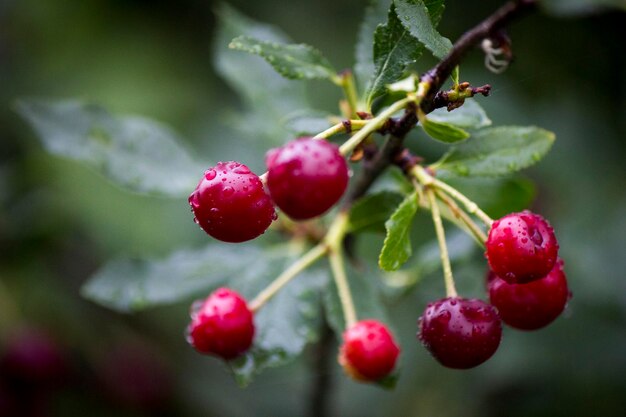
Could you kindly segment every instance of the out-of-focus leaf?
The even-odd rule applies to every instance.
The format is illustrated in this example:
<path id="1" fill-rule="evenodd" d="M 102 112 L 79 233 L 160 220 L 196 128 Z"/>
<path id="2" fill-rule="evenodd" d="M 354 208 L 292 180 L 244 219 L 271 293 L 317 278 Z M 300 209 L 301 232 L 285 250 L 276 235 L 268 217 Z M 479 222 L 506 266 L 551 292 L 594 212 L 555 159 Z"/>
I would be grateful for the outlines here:
<path id="1" fill-rule="evenodd" d="M 194 297 L 204 297 L 217 287 L 224 285 L 234 288 L 249 299 L 255 296 L 303 253 L 283 245 L 261 247 L 250 245 L 231 245 L 213 244 L 204 249 L 177 251 L 164 260 L 141 261 L 118 260 L 111 262 L 99 271 L 84 285 L 82 292 L 84 296 L 98 303 L 121 312 L 136 311 L 150 307 L 184 301 Z M 230 364 L 238 384 L 247 385 L 254 376 L 266 368 L 286 363 L 301 353 L 306 344 L 316 340 L 320 326 L 321 294 L 327 279 L 328 272 L 322 268 L 310 268 L 302 273 L 286 286 L 255 315 L 256 333 L 252 350 Z"/>
<path id="2" fill-rule="evenodd" d="M 469 138 L 470 134 L 464 130 L 449 123 L 432 120 L 426 117 L 420 118 L 420 125 L 425 132 L 432 138 L 444 143 L 450 144 L 464 141 L 465 139 Z"/>
<path id="3" fill-rule="evenodd" d="M 214 43 L 214 64 L 217 71 L 242 98 L 250 109 L 254 109 L 255 114 L 266 122 L 266 126 L 259 126 L 270 136 L 274 136 L 277 142 L 281 142 L 286 137 L 286 133 L 277 122 L 282 119 L 285 114 L 292 112 L 296 109 L 305 109 L 309 107 L 306 98 L 304 84 L 291 81 L 284 78 L 263 62 L 263 58 L 250 54 L 245 54 L 228 48 L 230 41 L 238 36 L 247 36 L 264 41 L 287 44 L 291 40 L 280 30 L 272 26 L 255 21 L 243 15 L 230 6 L 222 3 L 217 12 L 219 24 Z"/>
<path id="4" fill-rule="evenodd" d="M 527 127 L 506 126 L 481 130 L 474 134 L 471 139 L 453 148 L 449 153 L 445 155 L 442 162 L 438 166 L 437 170 L 439 176 L 494 176 L 503 175 L 517 171 L 532 165 L 541 160 L 550 149 L 555 139 L 554 133 L 537 127 Z"/>
<path id="5" fill-rule="evenodd" d="M 428 119 L 438 122 L 449 123 L 461 128 L 474 129 L 479 129 L 491 125 L 492 123 L 483 108 L 473 99 L 467 99 L 462 106 L 449 112 L 446 108 L 439 108 L 428 114 Z"/>
<path id="6" fill-rule="evenodd" d="M 312 136 L 325 130 L 331 126 L 330 118 L 330 114 L 322 111 L 306 110 L 297 110 L 286 115 L 281 122 L 285 127 L 288 130 L 296 135 L 310 135 Z"/>
<path id="7" fill-rule="evenodd" d="M 384 224 L 394 212 L 403 199 L 401 194 L 389 191 L 382 191 L 377 193 L 368 195 L 361 199 L 353 205 L 350 212 L 349 227 L 350 232 L 362 232 L 366 231 L 377 232 L 385 232 Z"/>
<path id="8" fill-rule="evenodd" d="M 373 51 L 373 44 L 374 34 L 378 26 L 386 21 L 391 0 L 370 0 L 368 5 L 365 10 L 365 14 L 358 33 L 358 37 L 355 50 L 355 64 L 354 69 L 359 93 L 364 93 L 367 87 L 367 83 L 371 78 L 375 70 Z"/>
<path id="9" fill-rule="evenodd" d="M 306 345 L 318 340 L 321 323 L 321 291 L 327 281 L 328 271 L 322 268 L 313 268 L 303 272 L 285 287 L 260 310 L 255 316 L 255 325 L 257 332 L 255 336 L 253 348 L 247 354 L 229 363 L 237 382 L 241 386 L 245 386 L 251 382 L 254 377 L 264 369 L 284 364 L 292 360 L 302 352 Z M 286 268 L 295 258 L 289 256 L 272 260 L 279 266 L 276 275 Z"/>
<path id="10" fill-rule="evenodd" d="M 432 52 L 434 56 L 441 59 L 446 56 L 452 47 L 452 42 L 438 33 L 432 20 L 430 13 L 423 0 L 395 0 L 398 17 L 406 29 L 409 30 L 410 34 L 422 43 Z M 443 1 L 433 2 L 443 5 Z"/>
<path id="11" fill-rule="evenodd" d="M 240 36 L 230 41 L 229 48 L 258 55 L 265 59 L 279 74 L 289 79 L 327 79 L 332 80 L 336 78 L 337 74 L 328 60 L 322 55 L 320 51 L 309 45 L 303 44 L 285 44 L 260 40 L 247 36 Z"/>
<path id="12" fill-rule="evenodd" d="M 373 55 L 375 67 L 374 75 L 369 84 L 366 96 L 366 105 L 369 107 L 374 99 L 384 93 L 387 85 L 393 83 L 401 78 L 408 66 L 413 63 L 421 56 L 423 49 L 423 45 L 413 37 L 409 33 L 402 25 L 397 15 L 395 6 L 392 4 L 389 10 L 387 23 L 383 25 L 378 25 L 374 34 L 374 44 Z"/>
<path id="13" fill-rule="evenodd" d="M 99 172 L 115 183 L 134 192 L 156 194 L 171 197 L 180 197 L 188 195 L 195 185 L 205 168 L 191 158 L 180 139 L 172 130 L 161 124 L 145 118 L 135 117 L 117 117 L 112 115 L 102 107 L 73 100 L 24 100 L 17 102 L 17 111 L 33 128 L 47 151 L 55 155 L 82 162 Z"/>
<path id="14" fill-rule="evenodd" d="M 264 251 L 254 246 L 230 246 L 218 244 L 212 244 L 203 249 L 197 250 L 181 250 L 173 253 L 165 259 L 153 260 L 138 260 L 120 259 L 111 261 L 93 275 L 84 285 L 81 291 L 82 295 L 91 300 L 112 309 L 123 312 L 137 311 L 151 307 L 179 302 L 195 296 L 204 295 L 233 277 L 253 277 L 253 272 L 263 275 L 269 267 L 269 260 L 264 257 Z"/>
<path id="15" fill-rule="evenodd" d="M 419 206 L 416 191 L 406 197 L 389 219 L 385 224 L 387 232 L 379 258 L 379 266 L 384 270 L 389 271 L 396 270 L 406 262 L 412 253 L 410 238 L 410 231 L 412 222 Z"/>

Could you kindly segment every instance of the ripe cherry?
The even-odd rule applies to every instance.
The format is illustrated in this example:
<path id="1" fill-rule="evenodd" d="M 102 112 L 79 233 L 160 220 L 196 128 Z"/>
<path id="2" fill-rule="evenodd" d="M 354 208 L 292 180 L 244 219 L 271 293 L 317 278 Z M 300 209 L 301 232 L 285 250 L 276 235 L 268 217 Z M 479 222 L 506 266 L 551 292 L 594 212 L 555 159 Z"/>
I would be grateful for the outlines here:
<path id="1" fill-rule="evenodd" d="M 195 220 L 206 233 L 215 238 L 227 242 L 243 242 L 254 238 L 264 233 L 276 216 L 273 204 L 258 176 L 251 172 L 248 167 L 240 163 L 232 162 L 220 162 L 214 167 L 207 170 L 196 188 L 189 198 L 189 203 L 195 216 Z"/>
<path id="2" fill-rule="evenodd" d="M 495 308 L 481 300 L 450 297 L 429 304 L 419 320 L 419 330 L 418 337 L 436 360 L 446 367 L 458 369 L 468 369 L 479 365 L 491 357 L 498 348 L 501 338 L 501 323 Z"/>
<path id="3" fill-rule="evenodd" d="M 512 327 L 524 330 L 534 330 L 546 326 L 557 318 L 563 311 L 570 296 L 567 283 L 566 277 L 563 271 L 563 262 L 559 259 L 550 273 L 543 278 L 524 284 L 509 284 L 490 270 L 488 277 L 488 289 L 491 304 L 497 308 L 502 321 Z"/>
<path id="4" fill-rule="evenodd" d="M 280 209 L 290 217 L 296 220 L 303 220 L 318 216 L 324 213 L 340 199 L 346 189 L 348 182 L 348 169 L 346 161 L 340 154 L 337 146 L 326 141 L 305 137 L 293 141 L 280 148 L 273 149 L 268 152 L 266 158 L 266 164 L 268 168 L 268 176 L 267 185 L 273 200 Z"/>
<path id="5" fill-rule="evenodd" d="M 219 288 L 210 295 L 191 315 L 192 320 L 188 328 L 188 341 L 198 352 L 216 355 L 228 360 L 236 357 L 247 351 L 251 346 L 255 331 L 253 320 L 253 314 L 242 297 L 236 292 L 227 288 Z"/>
<path id="6" fill-rule="evenodd" d="M 556 261 L 558 253 L 558 244 L 552 228 L 544 218 L 528 211 L 518 213 L 512 213 L 494 222 L 490 230 L 486 245 L 486 256 L 492 270 L 500 277 L 511 284 L 520 283 L 526 283 L 546 276 L 552 269 Z"/>
<path id="7" fill-rule="evenodd" d="M 364 381 L 378 381 L 391 373 L 399 356 L 400 350 L 387 326 L 377 320 L 362 320 L 346 330 L 343 335 L 344 342 L 340 348 L 339 361 L 347 374 L 357 380 Z"/>

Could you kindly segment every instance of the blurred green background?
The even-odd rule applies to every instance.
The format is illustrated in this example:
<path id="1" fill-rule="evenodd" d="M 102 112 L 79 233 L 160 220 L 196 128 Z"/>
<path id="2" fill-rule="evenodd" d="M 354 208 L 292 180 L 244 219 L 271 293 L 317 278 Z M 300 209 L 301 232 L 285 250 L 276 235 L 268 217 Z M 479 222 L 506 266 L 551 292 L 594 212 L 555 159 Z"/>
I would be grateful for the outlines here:
<path id="1" fill-rule="evenodd" d="M 121 255 L 161 256 L 178 247 L 197 247 L 207 240 L 192 222 L 186 202 L 127 194 L 82 165 L 47 155 L 30 129 L 10 107 L 17 97 L 85 98 L 118 113 L 141 114 L 168 123 L 189 140 L 189 147 L 203 160 L 240 159 L 256 168 L 262 166 L 262 153 L 254 159 L 215 127 L 224 109 L 239 105 L 237 97 L 215 73 L 212 57 L 216 2 L 207 0 L 0 0 L 0 352 L 8 345 L 16 330 L 27 328 L 54 340 L 66 363 L 66 377 L 53 390 L 33 397 L 21 391 L 16 402 L 30 402 L 21 415 L 100 416 L 180 415 L 185 416 L 302 416 L 310 412 L 310 388 L 316 376 L 311 351 L 290 365 L 265 372 L 245 390 L 240 390 L 219 361 L 195 354 L 186 344 L 183 335 L 188 304 L 160 308 L 133 315 L 119 315 L 80 298 L 79 285 L 110 258 Z M 476 84 L 492 83 L 493 96 L 479 100 L 495 124 L 535 124 L 555 132 L 558 138 L 549 156 L 523 174 L 537 183 L 537 195 L 532 207 L 546 216 L 555 227 L 574 297 L 563 317 L 547 328 L 528 334 L 505 329 L 502 345 L 492 360 L 477 369 L 461 372 L 441 368 L 415 340 L 416 321 L 427 301 L 443 294 L 438 273 L 428 277 L 415 292 L 390 306 L 392 321 L 403 346 L 402 375 L 395 392 L 350 382 L 335 365 L 330 376 L 331 416 L 622 416 L 626 411 L 626 168 L 626 60 L 623 48 L 625 15 L 616 11 L 564 18 L 535 13 L 510 28 L 516 60 L 504 75 L 496 76 L 484 70 L 479 52 L 468 56 L 461 78 Z M 318 46 L 337 68 L 352 66 L 353 46 L 365 3 L 352 0 L 338 1 L 235 0 L 230 3 L 248 16 L 280 26 L 293 40 Z M 500 1 L 449 2 L 440 30 L 453 40 L 502 3 Z M 479 257 L 456 271 L 461 286 L 480 295 L 485 263 Z M 336 112 L 337 92 L 319 81 L 306 86 L 318 108 Z M 10 389 L 0 383 L 0 409 L 11 401 Z M 426 221 L 423 231 L 433 237 Z M 428 59 L 418 69 L 427 70 Z"/>

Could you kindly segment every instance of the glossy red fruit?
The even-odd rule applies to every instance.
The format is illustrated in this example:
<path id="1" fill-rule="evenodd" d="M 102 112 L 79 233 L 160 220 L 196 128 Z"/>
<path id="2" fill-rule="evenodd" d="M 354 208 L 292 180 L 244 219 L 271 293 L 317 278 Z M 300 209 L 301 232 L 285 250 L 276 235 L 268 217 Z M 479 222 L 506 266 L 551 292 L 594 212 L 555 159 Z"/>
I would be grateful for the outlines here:
<path id="1" fill-rule="evenodd" d="M 201 305 L 192 307 L 191 322 L 188 329 L 188 341 L 197 351 L 207 354 L 213 354 L 228 360 L 236 357 L 247 351 L 251 346 L 255 331 L 253 315 L 246 302 L 237 292 L 227 288 L 219 288 L 211 294 Z"/>
<path id="2" fill-rule="evenodd" d="M 341 197 L 346 189 L 348 182 L 348 169 L 346 161 L 341 155 L 337 146 L 324 140 L 318 140 L 304 137 L 293 141 L 280 148 L 271 150 L 267 153 L 266 162 L 268 169 L 268 176 L 267 185 L 273 200 L 280 209 L 290 217 L 296 220 L 303 220 L 321 215 L 334 205 Z"/>
<path id="3" fill-rule="evenodd" d="M 378 381 L 391 373 L 399 356 L 400 350 L 387 326 L 376 320 L 362 320 L 346 330 L 343 335 L 344 342 L 340 348 L 339 362 L 346 372 L 356 380 L 367 381 Z"/>
<path id="4" fill-rule="evenodd" d="M 562 313 L 570 297 L 566 277 L 563 271 L 563 262 L 559 259 L 549 274 L 543 278 L 524 284 L 509 284 L 490 270 L 488 276 L 488 289 L 491 304 L 497 308 L 502 321 L 512 327 L 524 330 L 533 330 L 541 328 L 552 322 Z"/>
<path id="5" fill-rule="evenodd" d="M 494 222 L 490 230 L 486 245 L 486 256 L 492 270 L 500 277 L 509 283 L 526 283 L 546 276 L 552 269 L 556 261 L 558 253 L 558 244 L 552 228 L 544 218 L 528 211 L 518 213 L 512 213 Z"/>
<path id="6" fill-rule="evenodd" d="M 468 369 L 479 365 L 491 357 L 498 348 L 501 338 L 501 323 L 495 308 L 481 300 L 452 297 L 442 299 L 428 305 L 419 321 L 419 330 L 418 337 L 436 360 L 446 367 L 458 369 Z"/>
<path id="7" fill-rule="evenodd" d="M 248 167 L 240 163 L 232 162 L 220 162 L 214 167 L 207 170 L 196 188 L 189 198 L 189 203 L 195 216 L 195 220 L 206 233 L 215 238 L 227 242 L 243 242 L 254 238 L 264 233 L 276 216 L 273 204 L 258 176 L 250 171 Z"/>

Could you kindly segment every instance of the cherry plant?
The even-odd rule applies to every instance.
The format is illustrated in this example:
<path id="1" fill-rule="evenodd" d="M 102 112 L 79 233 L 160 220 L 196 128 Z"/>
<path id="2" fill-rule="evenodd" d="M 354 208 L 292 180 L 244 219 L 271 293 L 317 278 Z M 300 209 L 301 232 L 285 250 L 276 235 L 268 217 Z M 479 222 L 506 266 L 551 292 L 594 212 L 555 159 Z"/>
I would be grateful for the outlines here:
<path id="1" fill-rule="evenodd" d="M 453 43 L 436 31 L 444 10 L 444 0 L 371 1 L 359 31 L 354 68 L 337 71 L 319 51 L 308 45 L 291 43 L 279 30 L 247 18 L 228 6 L 220 7 L 215 61 L 218 72 L 241 96 L 246 109 L 222 116 L 231 122 L 232 136 L 262 138 L 240 152 L 258 157 L 258 143 L 271 144 L 265 156 L 266 172 L 256 174 L 242 161 L 200 162 L 187 151 L 179 137 L 163 125 L 143 118 L 113 116 L 101 107 L 77 101 L 21 100 L 17 110 L 31 124 L 50 153 L 84 161 L 127 189 L 177 198 L 188 196 L 195 221 L 210 237 L 205 249 L 179 250 L 162 260 L 115 260 L 105 265 L 83 287 L 84 296 L 123 313 L 198 298 L 193 304 L 186 338 L 197 351 L 224 358 L 241 386 L 248 384 L 262 369 L 286 363 L 301 354 L 306 346 L 319 340 L 328 325 L 341 341 L 337 360 L 352 378 L 391 387 L 397 378 L 401 351 L 381 302 L 381 292 L 405 293 L 417 288 L 417 274 L 434 263 L 425 250 L 412 253 L 412 223 L 421 211 L 432 219 L 433 231 L 421 230 L 420 234 L 433 234 L 446 292 L 427 306 L 419 319 L 418 338 L 443 366 L 462 369 L 474 367 L 489 359 L 499 347 L 503 323 L 526 331 L 543 327 L 560 315 L 570 297 L 554 231 L 542 216 L 521 209 L 531 201 L 527 183 L 513 174 L 542 160 L 551 147 L 555 135 L 535 126 L 493 126 L 474 96 L 488 97 L 491 87 L 464 81 L 460 65 L 464 56 L 477 46 L 484 52 L 486 70 L 502 72 L 512 60 L 511 42 L 506 33 L 507 24 L 537 7 L 534 0 L 509 1 Z M 456 291 L 452 263 L 471 252 L 471 247 L 484 248 L 490 273 L 476 278 L 485 282 L 488 301 L 464 297 Z M 335 114 L 313 109 L 297 80 L 323 79 L 338 87 L 342 96 Z M 359 253 L 361 239 L 382 244 L 377 267 Z M 463 237 L 444 228 L 444 222 L 471 238 L 473 245 L 451 245 Z M 419 57 L 429 53 L 440 61 L 430 69 L 420 67 Z M 433 140 L 444 150 L 433 157 Z"/>

